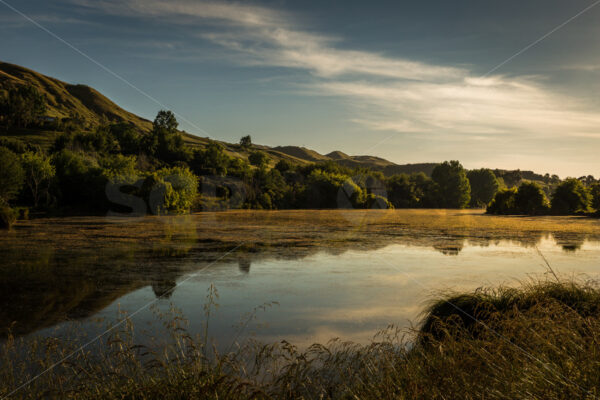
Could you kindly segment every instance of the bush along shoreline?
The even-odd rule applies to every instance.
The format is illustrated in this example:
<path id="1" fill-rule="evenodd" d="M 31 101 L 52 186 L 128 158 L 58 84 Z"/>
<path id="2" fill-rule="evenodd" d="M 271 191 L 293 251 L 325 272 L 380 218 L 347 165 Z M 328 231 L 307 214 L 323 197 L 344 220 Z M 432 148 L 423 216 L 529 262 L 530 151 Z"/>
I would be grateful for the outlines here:
<path id="1" fill-rule="evenodd" d="M 592 216 L 596 217 L 600 216 L 600 184 L 596 183 L 586 186 L 579 179 L 567 178 L 555 187 L 550 201 L 540 186 L 533 182 L 524 182 L 517 188 L 502 189 L 498 191 L 486 209 L 487 214 L 506 215 L 571 215 Z"/>
<path id="2" fill-rule="evenodd" d="M 596 282 L 561 280 L 530 282 L 515 288 L 500 287 L 469 292 L 442 294 L 425 309 L 419 330 L 398 330 L 392 326 L 376 335 L 370 344 L 358 344 L 336 340 L 300 349 L 285 341 L 266 345 L 251 341 L 238 344 L 234 350 L 222 354 L 213 349 L 205 336 L 191 337 L 186 330 L 186 321 L 174 309 L 165 321 L 170 339 L 169 344 L 153 347 L 137 343 L 140 337 L 128 319 L 108 336 L 84 351 L 76 351 L 66 360 L 60 362 L 84 341 L 50 338 L 32 342 L 10 337 L 0 345 L 0 396 L 4 397 L 43 370 L 58 361 L 57 366 L 22 387 L 12 398 L 109 399 L 330 399 L 462 399 L 467 398 L 594 399 L 600 392 L 600 288 Z"/>

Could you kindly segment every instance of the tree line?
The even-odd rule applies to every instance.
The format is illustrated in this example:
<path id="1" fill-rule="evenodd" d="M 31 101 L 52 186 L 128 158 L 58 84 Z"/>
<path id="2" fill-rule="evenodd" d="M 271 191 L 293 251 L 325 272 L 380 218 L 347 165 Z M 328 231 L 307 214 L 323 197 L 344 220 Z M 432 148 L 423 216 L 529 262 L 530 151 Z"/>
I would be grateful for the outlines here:
<path id="1" fill-rule="evenodd" d="M 507 188 L 498 191 L 487 208 L 487 213 L 506 215 L 510 214 L 533 215 L 588 215 L 592 213 L 597 214 L 600 209 L 600 183 L 594 180 L 589 180 L 588 186 L 580 179 L 568 178 L 557 184 L 549 200 L 539 184 L 532 182 L 524 182 L 517 188 Z"/>
<path id="2" fill-rule="evenodd" d="M 276 162 L 271 155 L 253 145 L 250 136 L 244 136 L 238 145 L 226 147 L 214 140 L 201 147 L 193 147 L 185 143 L 173 112 L 162 110 L 156 115 L 151 132 L 141 132 L 132 125 L 124 123 L 106 123 L 92 130 L 69 129 L 58 136 L 52 146 L 46 150 L 25 143 L 15 138 L 0 137 L 0 219 L 5 227 L 19 217 L 25 218 L 28 211 L 68 213 L 161 214 L 233 208 L 267 209 L 368 208 L 446 208 L 487 207 L 489 214 L 521 213 L 528 214 L 587 212 L 598 207 L 598 187 L 596 183 L 586 186 L 578 179 L 568 179 L 558 185 L 550 203 L 542 189 L 534 183 L 524 183 L 517 189 L 506 187 L 513 177 L 507 172 L 498 178 L 491 169 L 465 170 L 458 161 L 446 161 L 436 166 L 430 176 L 420 173 L 385 176 L 382 172 L 365 168 L 347 168 L 332 161 L 318 163 L 300 164 L 281 159 Z M 8 127 L 26 125 L 34 119 L 31 115 L 18 117 L 21 110 L 37 109 L 32 115 L 38 115 L 45 107 L 44 99 L 31 89 L 16 89 L 0 101 L 0 123 Z M 20 108 L 12 103 L 27 105 Z"/>

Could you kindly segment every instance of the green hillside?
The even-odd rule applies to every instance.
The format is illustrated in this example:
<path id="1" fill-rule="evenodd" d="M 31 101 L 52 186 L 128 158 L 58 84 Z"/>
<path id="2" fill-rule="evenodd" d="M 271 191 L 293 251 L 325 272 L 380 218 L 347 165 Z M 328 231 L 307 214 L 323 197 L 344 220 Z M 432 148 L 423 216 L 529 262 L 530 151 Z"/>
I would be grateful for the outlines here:
<path id="1" fill-rule="evenodd" d="M 9 88 L 22 85 L 31 85 L 47 98 L 47 115 L 56 118 L 67 118 L 78 116 L 83 119 L 90 128 L 100 125 L 103 121 L 118 122 L 124 122 L 132 124 L 142 131 L 149 131 L 153 123 L 121 108 L 109 99 L 91 87 L 84 85 L 66 83 L 54 78 L 49 77 L 23 67 L 8 63 L 0 62 L 0 95 L 4 95 Z"/>

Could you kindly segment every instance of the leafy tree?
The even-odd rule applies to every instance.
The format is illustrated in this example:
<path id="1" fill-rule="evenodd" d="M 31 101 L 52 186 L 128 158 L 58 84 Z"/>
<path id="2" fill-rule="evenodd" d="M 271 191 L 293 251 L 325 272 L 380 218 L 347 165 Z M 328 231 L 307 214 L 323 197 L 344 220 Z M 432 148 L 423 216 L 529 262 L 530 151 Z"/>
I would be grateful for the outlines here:
<path id="1" fill-rule="evenodd" d="M 250 135 L 246 135 L 241 138 L 239 143 L 241 147 L 246 148 L 250 148 L 252 144 L 252 140 Z"/>
<path id="2" fill-rule="evenodd" d="M 420 172 L 409 175 L 403 174 L 394 175 L 388 179 L 386 183 L 387 193 L 387 197 L 391 204 L 396 208 L 433 208 L 439 206 L 439 192 L 438 185 L 424 173 Z"/>
<path id="3" fill-rule="evenodd" d="M 170 133 L 175 133 L 178 127 L 178 123 L 174 114 L 172 111 L 160 110 L 157 114 L 153 123 L 153 127 L 154 131 L 163 129 Z"/>
<path id="4" fill-rule="evenodd" d="M 517 170 L 513 171 L 505 171 L 501 174 L 501 178 L 502 178 L 507 187 L 512 187 L 517 186 L 522 182 L 523 176 L 521 171 L 520 170 Z"/>
<path id="5" fill-rule="evenodd" d="M 4 147 L 10 150 L 16 154 L 20 155 L 28 151 L 32 151 L 35 147 L 28 143 L 26 143 L 21 140 L 17 138 L 9 137 L 0 137 L 0 147 Z"/>
<path id="6" fill-rule="evenodd" d="M 388 196 L 388 200 L 393 204 L 395 208 L 407 208 L 418 207 L 419 203 L 419 199 L 417 196 L 415 184 L 407 174 L 400 174 L 398 175 L 394 175 L 388 179 L 386 184 Z"/>
<path id="7" fill-rule="evenodd" d="M 461 164 L 457 161 L 447 161 L 436 166 L 432 173 L 432 180 L 438 184 L 440 196 L 441 204 L 444 208 L 463 208 L 467 206 L 470 200 L 470 194 L 471 188 L 465 171 Z"/>
<path id="8" fill-rule="evenodd" d="M 232 157 L 228 157 L 229 161 L 227 168 L 227 175 L 238 178 L 243 179 L 247 179 L 252 175 L 251 169 L 249 164 L 246 160 L 239 158 Z"/>
<path id="9" fill-rule="evenodd" d="M 120 154 L 103 157 L 99 161 L 99 165 L 102 170 L 102 174 L 109 179 L 113 179 L 119 177 L 134 177 L 140 174 L 136 169 L 137 160 L 135 156 L 125 156 Z"/>
<path id="10" fill-rule="evenodd" d="M 177 131 L 178 124 L 174 115 L 171 111 L 160 110 L 153 124 L 153 130 L 146 140 L 146 147 L 155 157 L 162 161 L 169 163 L 173 163 L 179 161 L 189 161 L 192 155 L 184 143 L 182 134 Z"/>
<path id="11" fill-rule="evenodd" d="M 594 176 L 592 175 L 588 175 L 586 176 L 582 176 L 578 178 L 586 187 L 588 187 L 597 182 Z"/>
<path id="12" fill-rule="evenodd" d="M 415 196 L 418 200 L 417 207 L 432 208 L 440 207 L 440 193 L 438 185 L 430 178 L 422 172 L 417 173 L 410 174 L 410 180 L 414 187 L 415 192 Z"/>
<path id="13" fill-rule="evenodd" d="M 78 133 L 73 136 L 73 149 L 86 151 L 91 153 L 96 152 L 100 154 L 115 153 L 119 152 L 119 143 L 110 133 L 107 127 L 100 127 L 92 132 L 82 132 Z"/>
<path id="14" fill-rule="evenodd" d="M 517 190 L 516 188 L 509 188 L 505 189 L 502 189 L 497 192 L 496 193 L 493 199 L 487 208 L 487 213 L 492 214 L 506 215 L 516 213 L 515 198 L 516 198 Z"/>
<path id="15" fill-rule="evenodd" d="M 600 183 L 595 183 L 590 186 L 589 190 L 592 197 L 591 205 L 594 209 L 599 210 L 600 210 Z"/>
<path id="16" fill-rule="evenodd" d="M 286 197 L 289 188 L 279 170 L 275 169 L 268 170 L 264 167 L 255 169 L 250 188 L 248 192 L 247 204 L 252 207 L 267 209 L 287 208 L 290 206 Z"/>
<path id="17" fill-rule="evenodd" d="M 285 159 L 280 159 L 274 167 L 282 173 L 284 173 L 293 169 L 294 168 L 293 164 L 289 161 Z"/>
<path id="18" fill-rule="evenodd" d="M 498 180 L 492 170 L 483 168 L 476 170 L 471 170 L 467 172 L 467 177 L 469 181 L 471 189 L 471 197 L 470 204 L 474 207 L 484 207 L 488 205 L 498 190 L 499 186 Z"/>
<path id="19" fill-rule="evenodd" d="M 174 168 L 162 169 L 157 172 L 160 177 L 166 182 L 170 183 L 177 196 L 170 204 L 170 210 L 178 212 L 188 211 L 191 207 L 194 200 L 197 194 L 198 188 L 198 179 L 188 168 L 182 167 L 172 167 Z"/>
<path id="20" fill-rule="evenodd" d="M 27 152 L 20 157 L 25 174 L 25 181 L 33 199 L 34 208 L 38 206 L 40 201 L 43 196 L 48 203 L 50 196 L 49 191 L 51 182 L 55 175 L 55 168 L 51 163 L 50 158 L 41 153 Z"/>
<path id="21" fill-rule="evenodd" d="M 9 89 L 7 95 L 2 101 L 3 105 L 0 109 L 2 119 L 6 121 L 7 126 L 26 127 L 35 121 L 38 117 L 43 116 L 46 111 L 46 99 L 44 95 L 40 94 L 36 88 L 30 85 L 14 87 Z"/>
<path id="22" fill-rule="evenodd" d="M 107 205 L 107 200 L 105 194 L 105 190 L 108 179 L 103 175 L 102 170 L 95 159 L 80 152 L 75 152 L 64 148 L 62 151 L 53 155 L 52 162 L 56 170 L 56 179 L 58 187 L 57 197 L 61 200 L 62 205 L 68 205 L 75 208 L 89 210 L 104 211 Z"/>
<path id="23" fill-rule="evenodd" d="M 194 173 L 199 176 L 207 175 L 220 176 L 225 176 L 228 172 L 228 168 L 231 163 L 231 158 L 226 154 L 222 145 L 214 141 L 210 141 L 204 149 L 199 149 L 194 151 L 190 165 Z M 234 167 L 244 168 L 242 165 L 234 165 Z"/>
<path id="24" fill-rule="evenodd" d="M 86 125 L 85 118 L 80 114 L 76 112 L 70 112 L 69 117 L 67 118 L 63 118 L 60 123 L 60 128 L 65 132 L 69 133 L 73 133 L 80 130 L 85 129 Z"/>
<path id="25" fill-rule="evenodd" d="M 132 126 L 128 124 L 124 123 L 119 123 L 110 125 L 109 130 L 110 134 L 114 137 L 119 144 L 120 151 L 124 154 L 138 154 L 141 149 L 141 136 L 139 132 Z"/>
<path id="26" fill-rule="evenodd" d="M 167 168 L 148 174 L 143 183 L 141 188 L 140 195 L 147 200 L 150 208 L 153 213 L 158 215 L 171 212 L 176 213 L 181 213 L 189 210 L 197 194 L 198 179 L 189 169 L 180 167 L 175 167 L 171 168 Z"/>
<path id="27" fill-rule="evenodd" d="M 155 171 L 146 176 L 138 193 L 148 204 L 151 213 L 155 215 L 159 215 L 167 213 L 172 203 L 176 201 L 176 195 L 171 184 L 169 182 L 165 182 Z"/>
<path id="28" fill-rule="evenodd" d="M 8 205 L 9 201 L 15 198 L 18 194 L 23 185 L 25 175 L 18 156 L 7 148 L 0 147 L 0 205 Z"/>
<path id="29" fill-rule="evenodd" d="M 365 192 L 351 180 L 349 176 L 340 173 L 330 172 L 319 169 L 313 169 L 307 178 L 306 187 L 303 196 L 302 204 L 309 208 L 320 208 L 324 209 L 341 208 L 363 208 L 365 200 Z"/>
<path id="30" fill-rule="evenodd" d="M 518 214 L 537 215 L 547 213 L 549 209 L 549 202 L 541 187 L 537 183 L 531 182 L 524 182 L 519 187 L 515 196 L 515 209 Z"/>
<path id="31" fill-rule="evenodd" d="M 573 178 L 568 178 L 557 186 L 553 195 L 552 198 L 551 208 L 554 213 L 561 214 L 570 214 L 588 211 L 592 201 L 592 197 L 590 193 L 580 180 Z"/>
<path id="32" fill-rule="evenodd" d="M 250 154 L 248 159 L 249 159 L 250 164 L 260 167 L 261 166 L 265 166 L 267 165 L 269 161 L 269 157 L 264 152 L 260 151 L 255 151 Z"/>

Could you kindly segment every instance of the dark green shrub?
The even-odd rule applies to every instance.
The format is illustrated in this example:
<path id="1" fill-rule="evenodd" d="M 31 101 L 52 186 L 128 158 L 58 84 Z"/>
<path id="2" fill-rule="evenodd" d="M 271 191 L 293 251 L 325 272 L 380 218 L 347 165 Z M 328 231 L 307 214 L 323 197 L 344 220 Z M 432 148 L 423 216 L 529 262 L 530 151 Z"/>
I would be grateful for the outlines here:
<path id="1" fill-rule="evenodd" d="M 515 196 L 515 211 L 520 214 L 531 215 L 539 215 L 549 213 L 549 202 L 541 187 L 536 183 L 530 182 L 526 182 L 521 184 Z"/>
<path id="2" fill-rule="evenodd" d="M 393 209 L 394 207 L 385 197 L 371 193 L 366 195 L 364 206 L 368 209 Z"/>
<path id="3" fill-rule="evenodd" d="M 29 211 L 30 211 L 28 207 L 14 207 L 13 209 L 18 220 L 28 220 L 29 218 Z"/>
<path id="4" fill-rule="evenodd" d="M 411 208 L 418 207 L 419 199 L 417 196 L 415 184 L 407 174 L 398 174 L 389 178 L 386 183 L 386 187 L 389 201 L 397 208 Z"/>
<path id="5" fill-rule="evenodd" d="M 269 161 L 269 156 L 268 158 L 267 154 L 261 151 L 254 151 L 249 155 L 248 159 L 251 165 L 258 166 L 258 167 L 265 166 L 267 165 Z"/>
<path id="6" fill-rule="evenodd" d="M 36 122 L 37 118 L 43 116 L 46 111 L 46 99 L 44 95 L 40 93 L 36 87 L 29 85 L 22 85 L 9 88 L 5 98 L 0 98 L 2 114 L 0 116 L 8 126 L 22 127 L 26 127 Z"/>
<path id="7" fill-rule="evenodd" d="M 5 147 L 17 154 L 21 154 L 31 150 L 32 146 L 28 144 L 26 144 L 21 140 L 16 138 L 8 137 L 0 137 L 0 146 Z"/>
<path id="8" fill-rule="evenodd" d="M 7 206 L 1 206 L 0 204 L 0 229 L 11 229 L 12 225 L 16 222 L 17 216 L 14 210 Z"/>
<path id="9" fill-rule="evenodd" d="M 50 186 L 55 174 L 55 169 L 49 157 L 42 153 L 27 152 L 21 155 L 21 161 L 25 174 L 25 180 L 26 186 L 30 195 L 33 200 L 33 206 L 37 207 L 42 199 L 45 200 L 45 204 L 48 204 L 50 200 Z"/>
<path id="10" fill-rule="evenodd" d="M 553 213 L 560 214 L 573 214 L 579 212 L 588 212 L 592 201 L 592 197 L 590 193 L 583 183 L 577 179 L 572 178 L 568 178 L 560 184 L 557 187 L 552 197 L 552 201 L 551 208 Z"/>
<path id="11" fill-rule="evenodd" d="M 318 169 L 314 169 L 307 178 L 307 185 L 303 195 L 302 203 L 305 207 L 310 208 L 332 209 L 339 208 L 362 208 L 365 200 L 365 194 L 363 190 L 351 180 L 349 176 L 339 173 L 332 173 Z"/>
<path id="12" fill-rule="evenodd" d="M 195 150 L 189 164 L 193 172 L 198 176 L 210 175 L 213 176 L 225 176 L 229 174 L 228 168 L 231 166 L 234 171 L 231 172 L 241 172 L 244 168 L 244 162 L 234 162 L 233 159 L 226 154 L 222 145 L 214 141 L 210 141 L 204 149 L 199 149 Z"/>
<path id="13" fill-rule="evenodd" d="M 169 213 L 182 213 L 190 210 L 197 199 L 198 178 L 187 168 L 174 167 L 172 168 L 166 168 L 150 174 L 145 178 L 139 192 L 139 196 L 146 200 L 151 212 L 156 215 L 161 215 Z"/>
<path id="14" fill-rule="evenodd" d="M 487 208 L 487 213 L 492 214 L 504 215 L 516 213 L 515 203 L 515 199 L 517 191 L 514 187 L 509 189 L 504 189 L 497 192 L 494 198 Z"/>
<path id="15" fill-rule="evenodd" d="M 103 171 L 98 165 L 97 160 L 83 153 L 70 151 L 65 149 L 53 156 L 52 162 L 55 167 L 56 174 L 57 190 L 56 196 L 59 200 L 59 204 L 82 210 L 86 210 L 100 212 L 105 212 L 108 208 L 108 201 L 105 192 L 108 179 L 103 173 Z"/>
<path id="16" fill-rule="evenodd" d="M 0 204 L 6 205 L 18 195 L 24 183 L 25 175 L 19 158 L 15 153 L 4 147 L 0 147 Z"/>

